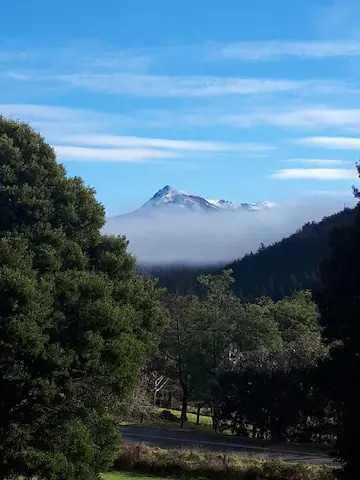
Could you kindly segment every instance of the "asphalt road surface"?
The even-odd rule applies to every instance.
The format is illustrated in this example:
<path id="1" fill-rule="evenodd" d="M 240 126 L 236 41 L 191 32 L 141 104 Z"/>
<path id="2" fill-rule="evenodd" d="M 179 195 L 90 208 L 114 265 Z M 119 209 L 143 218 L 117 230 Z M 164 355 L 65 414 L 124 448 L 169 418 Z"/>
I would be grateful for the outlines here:
<path id="1" fill-rule="evenodd" d="M 156 446 L 162 448 L 182 448 L 204 450 L 242 454 L 267 459 L 280 459 L 284 461 L 290 462 L 312 464 L 331 464 L 332 460 L 324 453 L 315 449 L 308 452 L 306 448 L 297 447 L 274 445 L 266 447 L 262 446 L 256 446 L 245 441 L 231 437 L 224 437 L 220 438 L 204 434 L 199 434 L 187 431 L 157 429 L 127 426 L 122 426 L 121 431 L 125 443 L 130 443 L 145 444 L 151 446 Z"/>

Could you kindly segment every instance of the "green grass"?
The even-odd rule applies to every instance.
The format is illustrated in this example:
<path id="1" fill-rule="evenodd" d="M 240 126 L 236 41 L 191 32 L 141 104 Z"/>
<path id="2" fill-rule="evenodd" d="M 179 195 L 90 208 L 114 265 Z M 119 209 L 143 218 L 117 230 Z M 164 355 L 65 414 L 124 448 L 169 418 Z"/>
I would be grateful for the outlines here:
<path id="1" fill-rule="evenodd" d="M 211 427 L 212 425 L 212 418 L 209 416 L 204 415 L 200 415 L 199 419 L 200 421 L 200 425 L 203 426 Z M 187 413 L 187 419 L 188 419 L 187 423 L 195 424 L 196 426 L 197 419 L 197 415 L 194 413 Z M 178 410 L 169 410 L 172 414 L 176 416 L 180 421 L 181 412 Z M 154 412 L 158 414 L 167 409 L 162 408 L 158 408 L 154 410 L 156 411 Z"/>
<path id="2" fill-rule="evenodd" d="M 180 421 L 181 412 L 179 410 L 160 408 L 154 408 L 153 412 L 142 424 L 137 420 L 122 422 L 122 425 L 128 425 L 151 428 L 160 429 L 176 430 L 181 428 Z M 209 434 L 217 435 L 212 427 L 212 418 L 207 415 L 200 415 L 200 423 L 196 424 L 197 418 L 197 414 L 189 412 L 187 414 L 188 421 L 183 423 L 183 429 L 206 433 Z M 168 410 L 179 419 L 179 422 L 173 421 L 166 421 L 160 418 L 159 415 L 163 410 Z M 217 433 L 221 435 L 232 435 L 231 430 L 225 430 Z"/>

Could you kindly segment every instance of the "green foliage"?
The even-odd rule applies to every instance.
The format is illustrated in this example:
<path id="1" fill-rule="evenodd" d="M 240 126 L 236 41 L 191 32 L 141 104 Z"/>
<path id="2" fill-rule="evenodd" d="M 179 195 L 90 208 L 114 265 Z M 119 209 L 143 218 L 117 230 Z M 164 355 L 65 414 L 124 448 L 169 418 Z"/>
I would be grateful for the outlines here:
<path id="1" fill-rule="evenodd" d="M 54 151 L 27 125 L 0 118 L 0 300 L 0 388 L 2 393 L 0 403 L 0 478 L 9 479 L 20 476 L 53 479 L 95 479 L 111 464 L 120 442 L 118 425 L 121 401 L 132 387 L 144 359 L 154 348 L 162 323 L 161 292 L 156 289 L 153 281 L 143 279 L 136 274 L 134 258 L 127 253 L 127 243 L 124 238 L 103 236 L 100 231 L 105 221 L 103 207 L 96 201 L 93 190 L 85 186 L 80 178 L 67 178 L 65 169 L 56 162 Z"/>
<path id="2" fill-rule="evenodd" d="M 265 295 L 277 300 L 289 295 L 298 290 L 311 289 L 317 282 L 319 275 L 318 267 L 329 251 L 329 242 L 331 231 L 335 228 L 354 223 L 354 209 L 347 209 L 325 218 L 318 223 L 314 222 L 305 224 L 302 228 L 292 235 L 267 247 L 247 255 L 229 266 L 234 271 L 235 285 L 235 293 L 248 300 Z"/>
<path id="3" fill-rule="evenodd" d="M 334 401 L 337 413 L 337 433 L 336 454 L 344 466 L 338 477 L 344 479 L 357 479 L 360 466 L 358 443 L 358 435 L 360 428 L 359 391 L 358 386 L 360 374 L 360 324 L 359 320 L 360 312 L 360 286 L 359 282 L 360 260 L 359 248 L 360 234 L 360 212 L 358 204 L 354 224 L 335 232 L 332 237 L 331 254 L 321 267 L 321 284 L 316 293 L 316 299 L 319 305 L 322 322 L 325 328 L 325 336 L 332 342 L 331 355 L 331 360 L 327 366 L 331 380 L 326 391 Z M 356 198 L 360 198 L 359 192 L 355 189 Z"/>
<path id="4" fill-rule="evenodd" d="M 335 415 L 333 407 L 320 387 L 327 379 L 326 370 L 328 351 L 322 340 L 318 309 L 309 291 L 298 292 L 277 302 L 265 297 L 252 304 L 243 303 L 233 292 L 231 271 L 226 271 L 221 275 L 204 275 L 199 278 L 199 296 L 168 296 L 169 322 L 160 345 L 160 356 L 163 360 L 163 365 L 157 364 L 161 372 L 179 383 L 182 389 L 182 417 L 186 421 L 188 401 L 210 406 L 214 430 L 231 430 L 235 433 L 256 438 L 284 440 L 303 442 L 331 440 Z"/>
<path id="5" fill-rule="evenodd" d="M 270 349 L 277 348 L 281 342 L 279 332 L 275 323 L 267 316 L 262 314 L 262 310 L 255 305 L 244 305 L 239 298 L 235 296 L 231 288 L 233 281 L 231 269 L 220 275 L 207 275 L 199 278 L 199 282 L 202 289 L 202 296 L 200 297 L 199 308 L 194 317 L 194 321 L 198 330 L 195 341 L 192 341 L 197 352 L 196 364 L 198 368 L 197 374 L 194 379 L 194 389 L 198 396 L 202 393 L 197 387 L 204 381 L 207 389 L 207 395 L 201 397 L 212 406 L 214 427 L 217 430 L 218 405 L 221 394 L 218 381 L 219 377 L 223 372 L 232 371 L 238 368 L 238 364 L 243 361 L 244 355 L 250 354 L 260 349 Z"/>
<path id="6" fill-rule="evenodd" d="M 231 271 L 226 271 L 221 275 L 204 275 L 199 278 L 200 296 L 168 296 L 167 301 L 169 312 L 169 322 L 161 341 L 158 359 L 163 358 L 162 366 L 158 363 L 161 373 L 180 383 L 182 391 L 182 418 L 187 419 L 187 405 L 190 400 L 211 406 L 214 429 L 231 427 L 235 432 L 248 435 L 250 425 L 257 425 L 259 430 L 252 434 L 302 441 L 321 438 L 321 423 L 327 415 L 325 402 L 314 386 L 314 375 L 318 365 L 327 355 L 327 348 L 323 345 L 319 323 L 319 314 L 309 291 L 297 292 L 292 296 L 276 302 L 264 297 L 252 304 L 244 304 L 233 292 Z"/>
<path id="7" fill-rule="evenodd" d="M 281 341 L 266 347 L 259 342 L 259 348 L 246 353 L 235 369 L 223 373 L 219 380 L 221 392 L 220 413 L 221 420 L 230 425 L 233 430 L 241 435 L 282 440 L 301 441 L 320 440 L 325 420 L 327 403 L 320 394 L 317 385 L 318 364 L 327 357 L 327 349 L 322 343 L 317 310 L 309 292 L 299 292 L 276 303 L 268 299 L 260 299 L 258 303 L 249 307 L 258 311 L 257 315 L 266 318 L 277 326 Z"/>

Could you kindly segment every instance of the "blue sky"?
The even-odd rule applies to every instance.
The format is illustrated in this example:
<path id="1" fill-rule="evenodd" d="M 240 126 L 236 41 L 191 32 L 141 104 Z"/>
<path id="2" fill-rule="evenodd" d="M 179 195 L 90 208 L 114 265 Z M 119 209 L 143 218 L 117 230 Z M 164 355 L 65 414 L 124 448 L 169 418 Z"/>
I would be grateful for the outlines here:
<path id="1" fill-rule="evenodd" d="M 235 202 L 268 200 L 282 202 L 313 195 L 351 199 L 350 187 L 356 180 L 355 164 L 360 150 L 360 39 L 355 19 L 359 18 L 360 6 L 356 0 L 305 0 L 298 2 L 283 0 L 205 0 L 173 2 L 162 0 L 84 0 L 52 2 L 42 0 L 2 2 L 0 22 L 0 111 L 3 115 L 28 121 L 46 137 L 71 175 L 80 175 L 95 188 L 109 215 L 136 208 L 166 184 L 210 198 L 225 198 Z"/>

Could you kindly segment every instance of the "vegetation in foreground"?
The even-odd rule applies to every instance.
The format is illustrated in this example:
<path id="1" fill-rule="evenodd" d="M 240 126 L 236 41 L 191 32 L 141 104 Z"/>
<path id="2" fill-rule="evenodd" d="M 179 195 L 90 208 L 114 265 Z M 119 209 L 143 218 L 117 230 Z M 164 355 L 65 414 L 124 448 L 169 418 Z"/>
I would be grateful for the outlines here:
<path id="1" fill-rule="evenodd" d="M 180 449 L 176 450 L 169 450 L 133 445 L 127 445 L 122 447 L 120 455 L 115 464 L 116 469 L 124 471 L 134 471 L 139 473 L 191 479 L 210 479 L 266 480 L 334 480 L 333 468 L 325 466 L 313 466 L 287 463 L 280 461 L 260 460 L 245 456 L 219 453 Z"/>
<path id="2" fill-rule="evenodd" d="M 141 453 L 124 446 L 116 463 L 123 468 L 189 477 L 315 480 L 337 478 L 354 480 L 359 473 L 358 437 L 360 426 L 359 393 L 360 357 L 360 208 L 356 207 L 354 222 L 332 234 L 328 258 L 320 267 L 319 283 L 314 296 L 306 290 L 276 301 L 263 297 L 247 303 L 233 293 L 231 271 L 200 277 L 196 295 L 163 295 L 154 282 L 137 275 L 135 260 L 127 251 L 127 242 L 123 237 L 105 236 L 101 231 L 105 221 L 104 210 L 80 178 L 68 178 L 64 168 L 57 163 L 53 149 L 28 125 L 0 118 L 0 430 L 0 480 L 22 478 L 82 480 L 98 480 L 117 457 L 120 443 L 119 424 L 124 412 L 135 411 L 131 398 L 136 398 L 142 414 L 144 404 L 138 401 L 151 391 L 140 382 L 150 377 L 154 383 L 152 407 L 158 403 L 159 392 L 166 386 L 169 394 L 167 408 L 172 409 L 171 393 L 180 392 L 181 422 L 186 422 L 189 404 L 196 406 L 198 415 L 203 405 L 210 409 L 214 432 L 229 428 L 235 433 L 256 439 L 313 442 L 336 440 L 336 455 L 344 467 L 335 471 L 323 468 L 242 459 L 235 461 L 211 453 L 164 453 L 153 448 Z M 273 289 L 273 279 L 269 278 L 269 289 Z M 355 196 L 360 199 L 360 192 L 354 188 Z"/>
<path id="3" fill-rule="evenodd" d="M 120 402 L 131 389 L 142 365 L 156 343 L 162 320 L 159 294 L 153 282 L 136 275 L 135 259 L 127 252 L 127 242 L 123 237 L 105 236 L 100 232 L 105 222 L 104 208 L 96 200 L 93 190 L 85 186 L 80 178 L 67 178 L 65 168 L 57 163 L 54 151 L 29 125 L 0 118 L 0 383 L 0 479 L 10 480 L 18 477 L 43 479 L 94 480 L 111 466 L 121 442 L 119 428 Z"/>
<path id="4" fill-rule="evenodd" d="M 150 423 L 154 417 L 153 410 L 155 403 L 167 404 L 170 395 L 180 403 L 181 415 L 171 408 L 158 414 L 158 418 L 171 424 L 195 428 L 212 428 L 215 433 L 224 432 L 261 440 L 304 442 L 325 442 L 331 439 L 334 420 L 334 413 L 328 401 L 316 384 L 318 380 L 318 364 L 327 354 L 327 348 L 322 342 L 318 310 L 311 297 L 311 292 L 298 292 L 291 297 L 277 302 L 263 298 L 252 304 L 244 304 L 231 290 L 232 277 L 228 271 L 221 275 L 200 277 L 200 282 L 203 287 L 202 297 L 169 295 L 166 299 L 168 310 L 168 321 L 155 355 L 148 361 L 142 377 L 143 383 L 139 385 L 129 409 L 139 420 L 142 398 L 145 404 L 153 403 L 152 409 L 147 412 Z M 205 406 L 212 416 L 201 416 Z M 195 413 L 189 413 L 190 406 L 194 409 Z"/>

